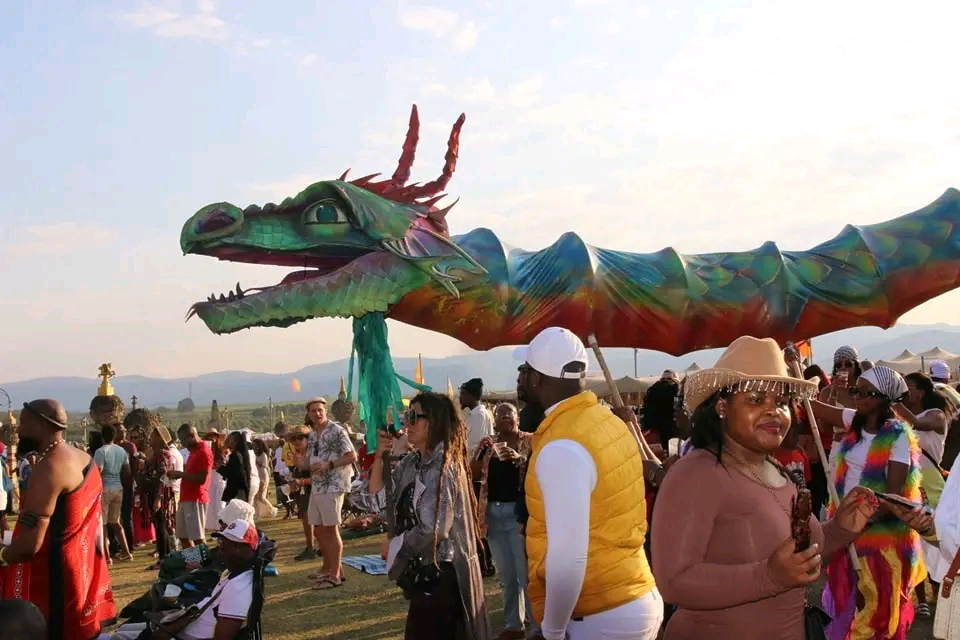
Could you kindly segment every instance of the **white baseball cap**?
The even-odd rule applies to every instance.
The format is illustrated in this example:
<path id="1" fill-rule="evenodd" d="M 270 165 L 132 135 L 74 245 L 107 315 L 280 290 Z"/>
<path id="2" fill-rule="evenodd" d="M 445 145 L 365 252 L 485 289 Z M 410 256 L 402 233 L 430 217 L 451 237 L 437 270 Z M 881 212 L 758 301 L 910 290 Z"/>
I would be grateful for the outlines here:
<path id="1" fill-rule="evenodd" d="M 523 361 L 536 371 L 546 376 L 554 378 L 585 378 L 588 365 L 587 353 L 583 343 L 575 334 L 568 330 L 560 327 L 549 327 L 540 332 L 527 346 L 518 348 L 513 355 L 515 359 Z M 564 371 L 571 363 L 582 363 L 583 371 Z"/>
<path id="2" fill-rule="evenodd" d="M 222 532 L 214 532 L 212 538 L 226 540 L 247 545 L 252 549 L 256 550 L 259 543 L 259 534 L 254 524 L 238 519 L 229 524 Z"/>
<path id="3" fill-rule="evenodd" d="M 936 360 L 931 362 L 930 367 L 930 377 L 949 380 L 950 376 L 950 369 L 946 362 L 941 360 Z"/>

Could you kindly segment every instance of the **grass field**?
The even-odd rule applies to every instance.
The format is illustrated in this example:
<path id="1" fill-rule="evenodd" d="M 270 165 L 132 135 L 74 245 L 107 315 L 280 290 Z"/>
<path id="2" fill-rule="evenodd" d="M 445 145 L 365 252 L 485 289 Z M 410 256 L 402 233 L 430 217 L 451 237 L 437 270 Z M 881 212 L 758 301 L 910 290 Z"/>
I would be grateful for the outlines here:
<path id="1" fill-rule="evenodd" d="M 267 600 L 263 613 L 264 637 L 273 640 L 318 640 L 332 638 L 346 640 L 402 638 L 407 604 L 397 587 L 384 576 L 370 576 L 344 566 L 346 581 L 340 588 L 314 592 L 306 575 L 319 566 L 320 561 L 295 562 L 292 558 L 303 549 L 302 529 L 299 521 L 276 518 L 258 522 L 258 526 L 269 536 L 279 542 L 275 563 L 281 575 L 267 579 Z M 143 570 L 154 561 L 148 555 L 154 550 L 151 546 L 137 549 L 133 563 L 113 564 L 111 572 L 118 609 L 143 594 L 155 578 L 156 573 Z M 502 606 L 499 586 L 495 578 L 486 580 L 485 591 L 494 631 L 502 628 Z M 345 541 L 345 555 L 361 555 L 379 553 L 383 535 Z M 932 636 L 932 618 L 917 620 L 908 636 L 908 640 L 929 640 Z M 819 602 L 819 589 L 812 589 L 810 602 Z"/>
<path id="2" fill-rule="evenodd" d="M 397 587 L 384 576 L 370 576 L 344 566 L 346 581 L 341 587 L 323 591 L 311 591 L 312 582 L 306 578 L 307 573 L 320 566 L 320 561 L 295 562 L 292 558 L 303 549 L 302 528 L 298 520 L 283 520 L 279 518 L 258 522 L 258 526 L 270 537 L 279 542 L 275 563 L 281 575 L 266 579 L 267 599 L 263 614 L 265 638 L 280 640 L 361 639 L 402 638 L 407 605 Z M 154 561 L 149 556 L 153 547 L 142 547 L 136 551 L 133 563 L 113 564 L 111 572 L 118 609 L 144 593 L 157 575 L 143 569 Z M 345 555 L 379 554 L 384 535 L 345 541 Z M 502 610 L 499 586 L 494 578 L 486 582 L 487 601 L 496 630 L 502 623 Z"/>

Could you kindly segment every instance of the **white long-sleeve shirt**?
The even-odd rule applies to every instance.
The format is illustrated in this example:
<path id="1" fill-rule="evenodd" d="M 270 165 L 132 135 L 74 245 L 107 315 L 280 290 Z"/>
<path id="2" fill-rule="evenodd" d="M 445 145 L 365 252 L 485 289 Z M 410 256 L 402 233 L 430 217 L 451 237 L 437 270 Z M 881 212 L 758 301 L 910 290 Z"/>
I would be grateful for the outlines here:
<path id="1" fill-rule="evenodd" d="M 597 484 L 597 469 L 591 455 L 583 446 L 573 440 L 561 439 L 548 443 L 539 453 L 535 467 L 535 472 L 544 505 L 547 546 L 545 561 L 545 609 L 541 627 L 544 640 L 563 640 L 584 582 L 589 544 L 591 495 Z"/>
<path id="2" fill-rule="evenodd" d="M 494 420 L 492 415 L 488 409 L 481 403 L 471 409 L 464 409 L 464 417 L 468 433 L 468 453 L 472 457 L 476 450 L 478 444 L 483 438 L 494 434 Z"/>

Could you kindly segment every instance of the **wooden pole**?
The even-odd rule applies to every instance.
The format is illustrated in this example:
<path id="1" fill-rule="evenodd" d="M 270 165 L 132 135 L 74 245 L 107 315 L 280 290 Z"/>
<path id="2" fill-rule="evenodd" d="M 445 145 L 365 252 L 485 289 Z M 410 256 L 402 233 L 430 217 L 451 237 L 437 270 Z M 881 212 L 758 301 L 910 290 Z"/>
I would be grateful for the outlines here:
<path id="1" fill-rule="evenodd" d="M 612 393 L 613 402 L 615 407 L 620 408 L 625 407 L 624 403 L 596 339 L 595 335 L 591 333 L 588 337 L 588 341 L 589 345 L 593 350 L 609 387 Z M 651 460 L 659 463 L 659 459 L 649 447 L 642 435 L 629 421 L 627 424 L 637 442 L 641 455 L 644 460 Z"/>
<path id="2" fill-rule="evenodd" d="M 808 399 L 804 399 L 803 402 L 805 411 L 806 411 L 812 434 L 821 463 L 825 472 L 829 469 L 829 460 L 820 437 L 820 433 L 818 425 L 812 409 L 812 402 Z M 837 505 L 841 504 L 835 484 L 827 477 L 827 487 L 831 500 Z M 857 553 L 852 542 L 848 547 L 848 552 L 853 566 L 858 573 L 861 569 Z M 799 363 L 795 361 L 790 363 L 793 376 L 799 379 L 803 379 L 802 373 Z"/>

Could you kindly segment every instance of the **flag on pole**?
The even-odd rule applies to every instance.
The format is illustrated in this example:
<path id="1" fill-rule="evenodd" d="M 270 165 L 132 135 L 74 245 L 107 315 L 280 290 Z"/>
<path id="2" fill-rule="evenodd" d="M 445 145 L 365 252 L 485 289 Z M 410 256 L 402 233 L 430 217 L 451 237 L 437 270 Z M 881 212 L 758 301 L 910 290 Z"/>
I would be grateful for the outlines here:
<path id="1" fill-rule="evenodd" d="M 447 394 L 452 400 L 456 400 L 456 396 L 454 388 L 451 381 L 449 377 L 447 377 Z"/>
<path id="2" fill-rule="evenodd" d="M 420 355 L 418 353 L 418 359 L 415 371 L 414 379 L 416 383 L 421 384 L 425 384 L 423 376 L 422 364 L 422 360 Z"/>
<path id="3" fill-rule="evenodd" d="M 810 340 L 802 340 L 795 343 L 794 344 L 801 357 L 809 366 L 813 361 L 813 355 L 812 344 Z"/>

